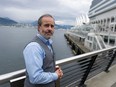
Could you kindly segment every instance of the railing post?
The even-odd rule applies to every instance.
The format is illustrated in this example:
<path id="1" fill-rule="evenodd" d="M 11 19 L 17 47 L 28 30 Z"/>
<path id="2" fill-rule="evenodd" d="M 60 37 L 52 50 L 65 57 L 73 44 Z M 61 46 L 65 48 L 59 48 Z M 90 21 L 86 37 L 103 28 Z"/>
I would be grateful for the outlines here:
<path id="1" fill-rule="evenodd" d="M 93 65 L 97 57 L 97 55 L 93 56 L 92 56 L 89 64 L 88 67 L 85 72 L 78 86 L 79 87 L 86 87 L 86 85 L 84 84 L 88 76 Z"/>
<path id="2" fill-rule="evenodd" d="M 105 72 L 109 72 L 109 70 L 107 69 L 109 69 L 111 65 L 114 60 L 114 59 L 116 56 L 116 50 L 115 50 L 112 57 L 111 58 L 105 70 Z"/>
<path id="3" fill-rule="evenodd" d="M 60 79 L 56 80 L 56 86 L 54 87 L 60 87 Z"/>

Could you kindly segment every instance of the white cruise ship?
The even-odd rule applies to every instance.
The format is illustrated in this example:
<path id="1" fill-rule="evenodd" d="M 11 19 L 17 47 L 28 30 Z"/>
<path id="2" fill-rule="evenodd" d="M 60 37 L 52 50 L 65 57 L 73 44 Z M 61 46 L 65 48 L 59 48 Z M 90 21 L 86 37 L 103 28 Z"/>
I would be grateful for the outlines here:
<path id="1" fill-rule="evenodd" d="M 88 19 L 86 15 L 84 17 L 83 15 L 77 18 L 76 19 L 76 23 L 75 27 L 73 27 L 69 33 L 74 35 L 76 35 L 80 38 L 83 39 L 84 43 L 84 46 L 88 48 L 90 51 L 102 49 L 116 45 L 116 0 L 93 0 L 88 13 Z M 89 17 L 89 22 L 88 20 Z"/>
<path id="2" fill-rule="evenodd" d="M 107 45 L 112 46 L 116 45 L 116 0 L 93 0 L 91 5 L 90 8 L 89 13 L 88 15 L 90 20 L 90 24 L 95 24 L 97 25 L 96 32 L 98 34 L 102 36 L 103 38 L 103 39 Z"/>

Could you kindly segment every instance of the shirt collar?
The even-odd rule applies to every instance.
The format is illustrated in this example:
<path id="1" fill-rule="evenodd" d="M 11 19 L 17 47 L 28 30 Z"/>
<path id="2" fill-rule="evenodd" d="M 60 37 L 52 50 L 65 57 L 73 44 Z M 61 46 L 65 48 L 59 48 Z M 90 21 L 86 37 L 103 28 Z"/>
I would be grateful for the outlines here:
<path id="1" fill-rule="evenodd" d="M 54 42 L 50 39 L 48 39 L 48 40 L 40 34 L 38 32 L 37 36 L 46 44 L 49 45 L 50 43 L 50 45 Z"/>

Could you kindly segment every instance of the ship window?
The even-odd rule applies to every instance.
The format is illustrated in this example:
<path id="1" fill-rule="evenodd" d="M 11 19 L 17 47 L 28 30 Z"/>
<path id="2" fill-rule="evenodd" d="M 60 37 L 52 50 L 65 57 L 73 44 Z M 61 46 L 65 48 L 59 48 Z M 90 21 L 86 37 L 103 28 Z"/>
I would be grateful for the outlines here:
<path id="1" fill-rule="evenodd" d="M 109 42 L 112 46 L 113 45 L 115 44 L 115 39 L 110 39 Z"/>
<path id="2" fill-rule="evenodd" d="M 92 45 L 90 42 L 89 45 L 90 49 Z"/>
<path id="3" fill-rule="evenodd" d="M 116 24 L 115 26 L 115 33 L 116 31 Z"/>
<path id="4" fill-rule="evenodd" d="M 88 36 L 88 40 L 92 41 L 92 37 L 90 36 Z"/>
<path id="5" fill-rule="evenodd" d="M 106 19 L 104 19 L 104 23 L 106 23 Z"/>
<path id="6" fill-rule="evenodd" d="M 103 38 L 103 35 L 100 36 Z"/>
<path id="7" fill-rule="evenodd" d="M 108 36 L 104 36 L 104 42 L 107 43 L 108 41 Z"/>
<path id="8" fill-rule="evenodd" d="M 113 27 L 111 27 L 111 31 L 113 31 Z"/>
<path id="9" fill-rule="evenodd" d="M 114 18 L 115 17 L 111 18 L 111 22 L 114 22 Z"/>
<path id="10" fill-rule="evenodd" d="M 89 37 L 88 35 L 88 39 L 89 41 Z"/>

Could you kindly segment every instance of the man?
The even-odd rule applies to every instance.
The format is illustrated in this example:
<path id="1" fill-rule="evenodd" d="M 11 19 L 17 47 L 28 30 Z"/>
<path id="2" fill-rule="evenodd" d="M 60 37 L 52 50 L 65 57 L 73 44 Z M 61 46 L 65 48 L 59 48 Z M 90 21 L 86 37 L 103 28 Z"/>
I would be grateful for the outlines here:
<path id="1" fill-rule="evenodd" d="M 44 14 L 46 15 L 42 15 L 38 20 L 38 33 L 34 39 L 26 46 L 23 52 L 25 61 L 26 69 L 27 73 L 26 74 L 26 79 L 24 85 L 24 87 L 55 87 L 55 80 L 62 78 L 63 74 L 61 68 L 59 66 L 55 67 L 54 53 L 52 47 L 52 40 L 50 39 L 54 32 L 54 28 L 55 22 L 54 18 L 50 15 L 48 14 Z"/>

